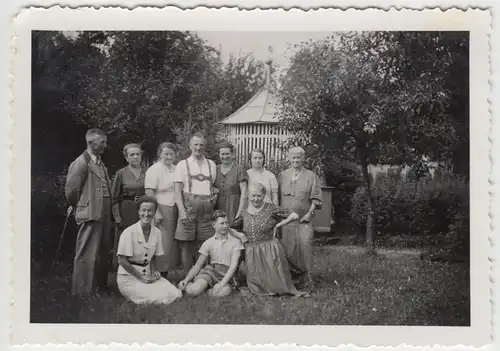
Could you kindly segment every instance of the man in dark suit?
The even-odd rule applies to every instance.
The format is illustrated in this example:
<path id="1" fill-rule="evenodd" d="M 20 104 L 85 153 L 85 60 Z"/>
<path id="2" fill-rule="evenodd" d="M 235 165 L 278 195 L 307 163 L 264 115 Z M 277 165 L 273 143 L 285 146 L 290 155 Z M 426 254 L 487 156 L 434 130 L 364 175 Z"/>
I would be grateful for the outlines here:
<path id="1" fill-rule="evenodd" d="M 101 129 L 91 129 L 86 133 L 87 150 L 69 165 L 65 189 L 65 194 L 68 201 L 75 210 L 75 218 L 79 227 L 76 244 L 72 285 L 72 294 L 82 296 L 93 294 L 97 287 L 105 288 L 107 284 L 107 278 L 110 267 L 111 259 L 111 182 L 106 168 L 100 158 L 107 146 L 107 137 Z"/>

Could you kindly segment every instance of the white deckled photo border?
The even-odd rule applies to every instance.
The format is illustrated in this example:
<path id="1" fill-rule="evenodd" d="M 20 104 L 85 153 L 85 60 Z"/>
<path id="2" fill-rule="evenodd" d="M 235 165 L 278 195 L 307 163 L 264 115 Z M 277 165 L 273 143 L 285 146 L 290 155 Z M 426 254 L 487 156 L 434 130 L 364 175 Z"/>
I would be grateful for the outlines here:
<path id="1" fill-rule="evenodd" d="M 490 11 L 477 9 L 424 10 L 392 9 L 388 11 L 373 9 L 355 10 L 321 9 L 307 12 L 297 9 L 240 11 L 234 8 L 211 9 L 204 7 L 188 10 L 171 7 L 139 7 L 132 10 L 114 7 L 95 9 L 88 7 L 73 9 L 55 6 L 47 9 L 31 7 L 21 10 L 13 22 L 12 31 L 13 56 L 11 60 L 11 116 L 12 120 L 11 209 L 12 237 L 11 241 L 12 287 L 9 300 L 13 301 L 9 313 L 12 344 L 111 344 L 188 344 L 211 345 L 229 343 L 234 345 L 253 344 L 287 344 L 336 346 L 346 344 L 362 347 L 373 345 L 394 347 L 400 345 L 429 346 L 433 345 L 448 346 L 462 345 L 480 347 L 491 343 L 492 326 L 491 285 L 490 279 L 492 251 L 489 240 L 491 233 L 489 211 L 490 196 L 488 178 L 491 165 L 489 154 L 490 115 L 488 99 L 490 95 L 489 40 L 491 21 Z M 26 214 L 30 212 L 30 145 L 31 135 L 30 102 L 31 30 L 169 30 L 266 31 L 316 31 L 425 30 L 470 31 L 470 121 L 470 151 L 473 156 L 470 161 L 471 243 L 471 327 L 357 326 L 198 325 L 36 324 L 29 323 L 30 289 L 30 224 Z"/>

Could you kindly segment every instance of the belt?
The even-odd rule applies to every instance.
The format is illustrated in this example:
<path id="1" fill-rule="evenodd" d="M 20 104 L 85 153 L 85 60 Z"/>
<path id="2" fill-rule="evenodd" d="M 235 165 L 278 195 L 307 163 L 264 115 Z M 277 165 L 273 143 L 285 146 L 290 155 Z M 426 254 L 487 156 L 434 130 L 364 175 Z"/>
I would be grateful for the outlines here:
<path id="1" fill-rule="evenodd" d="M 221 196 L 237 195 L 240 196 L 240 193 L 236 191 L 222 191 L 218 194 Z"/>
<path id="2" fill-rule="evenodd" d="M 203 200 L 210 200 L 212 196 L 203 194 L 198 194 L 184 193 L 184 198 L 186 199 L 193 198 Z"/>
<path id="3" fill-rule="evenodd" d="M 145 261 L 141 263 L 129 261 L 129 263 L 130 263 L 135 266 L 145 267 L 148 266 L 149 263 L 146 259 Z"/>

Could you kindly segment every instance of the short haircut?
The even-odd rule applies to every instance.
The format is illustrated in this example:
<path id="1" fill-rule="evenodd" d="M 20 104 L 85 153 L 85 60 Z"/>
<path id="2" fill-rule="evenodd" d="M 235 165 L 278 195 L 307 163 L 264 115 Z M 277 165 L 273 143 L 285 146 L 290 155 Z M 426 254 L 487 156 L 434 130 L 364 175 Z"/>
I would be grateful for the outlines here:
<path id="1" fill-rule="evenodd" d="M 227 218 L 227 214 L 224 211 L 220 210 L 215 210 L 212 216 L 212 222 L 216 222 L 219 218 Z"/>
<path id="2" fill-rule="evenodd" d="M 144 203 L 153 203 L 155 207 L 155 212 L 158 207 L 158 203 L 156 199 L 154 197 L 146 195 L 141 195 L 137 200 L 137 208 L 140 209 L 140 206 Z"/>
<path id="3" fill-rule="evenodd" d="M 232 154 L 234 152 L 234 148 L 233 144 L 228 141 L 221 141 L 217 146 L 217 148 L 220 152 L 220 149 L 227 148 L 229 149 Z"/>
<path id="4" fill-rule="evenodd" d="M 249 154 L 249 158 L 250 164 L 252 160 L 252 156 L 254 152 L 256 152 L 261 154 L 263 158 L 263 162 L 262 166 L 265 166 L 266 162 L 266 158 L 265 154 L 262 149 L 254 148 L 256 149 L 252 149 Z"/>
<path id="5" fill-rule="evenodd" d="M 193 134 L 192 135 L 189 141 L 189 144 L 191 144 L 192 140 L 195 138 L 199 138 L 204 140 L 206 144 L 206 139 L 204 135 L 202 133 L 198 132 L 197 132 Z"/>
<path id="6" fill-rule="evenodd" d="M 177 148 L 174 143 L 168 142 L 162 142 L 159 146 L 157 152 L 158 159 L 165 148 L 171 149 L 175 154 L 177 152 Z"/>
<path id="7" fill-rule="evenodd" d="M 130 144 L 126 144 L 123 149 L 123 153 L 125 157 L 128 157 L 128 153 L 129 149 L 136 148 L 138 148 L 142 155 L 142 148 L 140 144 L 136 143 L 128 143 Z"/>
<path id="8" fill-rule="evenodd" d="M 305 151 L 302 147 L 299 146 L 293 147 L 290 149 L 289 148 L 288 155 L 291 155 L 293 153 L 297 153 L 297 152 L 304 156 L 305 156 L 306 152 Z"/>
<path id="9" fill-rule="evenodd" d="M 92 141 L 98 136 L 106 137 L 106 135 L 103 130 L 96 128 L 91 128 L 93 129 L 89 129 L 86 133 L 86 140 L 87 142 Z"/>
<path id="10" fill-rule="evenodd" d="M 249 185 L 249 193 L 251 189 L 254 189 L 260 191 L 264 196 L 267 194 L 267 190 L 263 184 L 259 182 L 251 182 Z"/>

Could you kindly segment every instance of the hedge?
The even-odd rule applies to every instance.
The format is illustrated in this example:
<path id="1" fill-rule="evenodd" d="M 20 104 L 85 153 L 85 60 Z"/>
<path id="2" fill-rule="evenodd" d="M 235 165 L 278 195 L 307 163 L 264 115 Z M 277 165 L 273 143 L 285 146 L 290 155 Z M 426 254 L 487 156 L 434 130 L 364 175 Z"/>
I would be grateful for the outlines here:
<path id="1" fill-rule="evenodd" d="M 463 250 L 467 250 L 469 237 L 469 186 L 466 180 L 450 173 L 446 173 L 442 176 L 433 178 L 429 176 L 417 180 L 411 179 L 401 179 L 397 176 L 378 176 L 373 186 L 376 239 L 379 242 L 391 241 L 391 237 L 406 237 L 421 238 L 422 243 L 432 244 L 444 247 L 452 245 Z M 359 186 L 352 198 L 351 216 L 360 228 L 366 229 L 367 207 L 367 201 L 366 190 L 364 186 Z"/>

